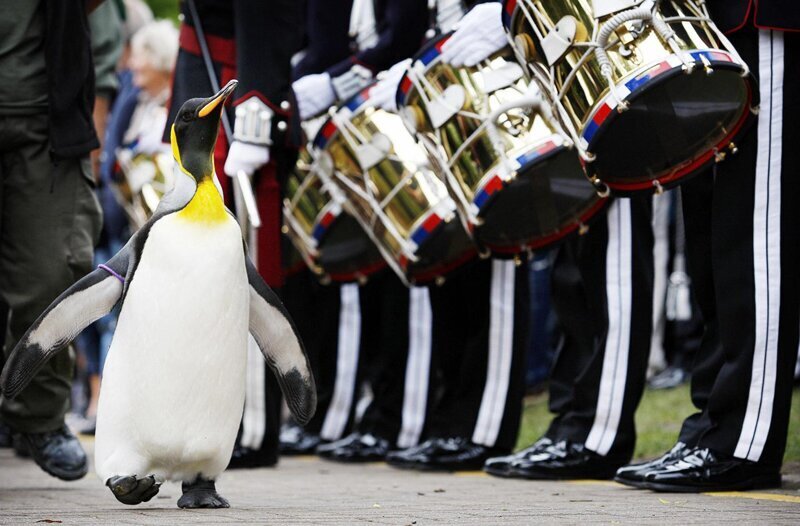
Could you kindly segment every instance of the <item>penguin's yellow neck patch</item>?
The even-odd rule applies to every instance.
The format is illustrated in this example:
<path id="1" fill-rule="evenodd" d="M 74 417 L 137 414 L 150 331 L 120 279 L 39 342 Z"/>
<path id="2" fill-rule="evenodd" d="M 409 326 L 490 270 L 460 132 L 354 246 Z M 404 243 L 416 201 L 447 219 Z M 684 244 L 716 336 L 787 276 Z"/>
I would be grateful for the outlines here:
<path id="1" fill-rule="evenodd" d="M 199 183 L 196 191 L 193 197 L 189 202 L 177 215 L 183 219 L 194 222 L 211 223 L 218 223 L 223 221 L 227 218 L 227 213 L 221 196 L 211 178 L 206 178 Z"/>

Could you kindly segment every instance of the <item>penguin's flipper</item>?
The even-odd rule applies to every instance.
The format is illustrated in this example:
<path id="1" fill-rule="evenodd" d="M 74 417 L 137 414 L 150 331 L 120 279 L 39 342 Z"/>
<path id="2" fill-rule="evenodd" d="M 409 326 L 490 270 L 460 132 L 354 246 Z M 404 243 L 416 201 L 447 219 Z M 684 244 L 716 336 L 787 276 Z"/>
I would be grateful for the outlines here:
<path id="1" fill-rule="evenodd" d="M 263 280 L 248 257 L 246 257 L 247 272 L 250 290 L 249 329 L 277 379 L 290 410 L 299 424 L 303 425 L 309 421 L 316 409 L 316 392 L 314 380 L 304 348 L 289 314 L 277 296 Z"/>
<path id="2" fill-rule="evenodd" d="M 0 387 L 4 396 L 12 400 L 24 389 L 39 370 L 53 355 L 65 347 L 87 326 L 109 312 L 119 300 L 123 291 L 123 284 L 120 279 L 106 270 L 98 268 L 81 279 L 55 299 L 51 304 L 22 337 L 9 357 L 0 377 Z M 120 264 L 112 260 L 105 265 L 121 276 L 125 274 L 125 268 L 118 268 Z"/>

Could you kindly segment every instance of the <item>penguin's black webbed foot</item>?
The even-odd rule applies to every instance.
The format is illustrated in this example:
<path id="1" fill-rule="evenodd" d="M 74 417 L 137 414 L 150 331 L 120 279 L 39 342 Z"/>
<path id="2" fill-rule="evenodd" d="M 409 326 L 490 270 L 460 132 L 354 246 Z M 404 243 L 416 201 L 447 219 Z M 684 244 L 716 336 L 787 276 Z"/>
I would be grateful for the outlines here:
<path id="1" fill-rule="evenodd" d="M 106 483 L 114 495 L 121 503 L 129 505 L 134 505 L 149 501 L 154 496 L 158 493 L 160 486 L 153 475 L 142 478 L 138 478 L 135 476 L 118 476 L 109 478 Z"/>
<path id="2" fill-rule="evenodd" d="M 229 504 L 227 500 L 218 494 L 215 487 L 215 481 L 198 478 L 193 483 L 183 482 L 182 487 L 183 494 L 178 501 L 178 507 L 183 508 L 228 508 Z"/>

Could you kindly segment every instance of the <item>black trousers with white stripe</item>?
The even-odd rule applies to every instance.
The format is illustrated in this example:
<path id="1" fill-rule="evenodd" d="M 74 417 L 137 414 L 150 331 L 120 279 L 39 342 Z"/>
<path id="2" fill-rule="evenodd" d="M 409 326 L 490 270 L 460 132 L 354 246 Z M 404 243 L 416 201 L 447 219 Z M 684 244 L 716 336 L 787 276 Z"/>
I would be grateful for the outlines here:
<path id="1" fill-rule="evenodd" d="M 356 428 L 360 433 L 369 433 L 385 439 L 395 446 L 401 448 L 413 446 L 418 442 L 426 416 L 428 393 L 428 383 L 431 348 L 431 317 L 427 289 L 417 287 L 407 288 L 390 270 L 373 278 L 373 287 L 362 301 L 363 313 L 361 377 L 370 386 L 372 398 Z"/>
<path id="2" fill-rule="evenodd" d="M 478 260 L 453 273 L 442 286 L 431 286 L 430 293 L 433 317 L 433 349 L 431 390 L 435 397 L 426 429 L 427 436 L 467 438 L 478 444 L 510 451 L 515 445 L 520 422 L 524 384 L 524 363 L 529 305 L 527 266 L 501 260 Z"/>
<path id="3" fill-rule="evenodd" d="M 800 34 L 765 30 L 745 29 L 732 35 L 730 40 L 759 79 L 761 102 L 756 124 L 740 140 L 738 153 L 715 166 L 711 175 L 696 178 L 682 187 L 689 270 L 706 325 L 704 342 L 693 366 L 692 399 L 699 412 L 685 420 L 681 435 L 683 441 L 767 465 L 780 466 L 786 444 L 794 365 L 797 354 L 800 286 L 800 138 Z"/>
<path id="4" fill-rule="evenodd" d="M 554 266 L 552 281 L 553 304 L 562 327 L 563 335 L 552 370 L 549 407 L 555 416 L 546 435 L 553 440 L 568 440 L 580 443 L 599 454 L 627 460 L 632 456 L 635 444 L 634 414 L 643 390 L 651 341 L 653 268 L 652 199 L 647 196 L 613 201 L 604 214 L 594 220 L 587 234 L 570 238 L 561 245 Z"/>

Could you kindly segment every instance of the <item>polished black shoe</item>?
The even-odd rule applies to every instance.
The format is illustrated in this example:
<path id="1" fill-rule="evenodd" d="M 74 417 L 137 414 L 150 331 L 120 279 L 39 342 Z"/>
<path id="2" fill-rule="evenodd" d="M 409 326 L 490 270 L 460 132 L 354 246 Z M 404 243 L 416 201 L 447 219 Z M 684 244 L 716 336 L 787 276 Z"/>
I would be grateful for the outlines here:
<path id="1" fill-rule="evenodd" d="M 437 455 L 432 456 L 424 462 L 419 463 L 415 468 L 428 471 L 470 471 L 481 470 L 488 459 L 509 452 L 498 448 L 492 448 L 474 443 L 464 438 L 459 437 L 446 440 L 440 443 L 441 449 Z"/>
<path id="2" fill-rule="evenodd" d="M 566 441 L 559 441 L 546 448 L 540 453 L 516 460 L 511 463 L 508 476 L 518 478 L 554 480 L 565 479 L 608 479 L 613 477 L 618 469 L 629 460 L 602 456 L 586 448 L 583 444 Z"/>
<path id="3" fill-rule="evenodd" d="M 37 464 L 47 473 L 62 480 L 71 481 L 79 479 L 86 475 L 88 468 L 88 463 L 86 455 L 78 440 L 67 427 L 64 426 L 58 430 L 44 433 L 19 433 L 19 439 L 20 443 Z"/>
<path id="4" fill-rule="evenodd" d="M 380 461 L 384 460 L 389 450 L 389 441 L 371 434 L 363 434 L 355 432 L 337 441 L 318 446 L 316 450 L 317 455 L 324 459 L 350 463 Z"/>
<path id="5" fill-rule="evenodd" d="M 454 437 L 445 439 L 431 439 L 413 448 L 395 453 L 387 457 L 387 461 L 391 466 L 429 471 L 463 471 L 480 470 L 488 459 L 502 453 L 502 450 L 479 445 L 461 437 Z"/>
<path id="6" fill-rule="evenodd" d="M 300 427 L 295 425 L 287 425 L 282 427 L 279 439 L 279 447 L 281 455 L 307 455 L 314 454 L 316 449 L 323 442 L 319 435 L 307 432 Z"/>
<path id="7" fill-rule="evenodd" d="M 777 488 L 781 486 L 781 476 L 778 469 L 764 466 L 757 463 L 717 453 L 707 448 L 692 448 L 679 458 L 667 463 L 660 469 L 651 471 L 645 475 L 646 488 L 661 492 L 684 492 L 689 493 L 715 491 L 736 491 L 758 489 Z"/>
<path id="8" fill-rule="evenodd" d="M 386 462 L 391 466 L 404 469 L 413 469 L 420 463 L 431 457 L 436 455 L 443 450 L 443 443 L 447 440 L 440 438 L 431 438 L 415 446 L 406 449 L 389 452 L 386 457 Z"/>
<path id="9" fill-rule="evenodd" d="M 492 475 L 502 477 L 510 477 L 510 469 L 513 462 L 525 458 L 542 453 L 545 449 L 553 444 L 552 440 L 546 437 L 542 437 L 529 447 L 522 450 L 511 455 L 489 458 L 485 463 L 483 467 L 484 471 Z"/>
<path id="10" fill-rule="evenodd" d="M 684 442 L 678 442 L 672 449 L 662 456 L 653 460 L 647 462 L 628 465 L 618 469 L 614 478 L 615 481 L 623 484 L 639 488 L 647 488 L 645 477 L 651 471 L 660 469 L 667 464 L 682 457 L 690 449 Z"/>
<path id="11" fill-rule="evenodd" d="M 272 467 L 276 465 L 278 461 L 277 451 L 273 451 L 255 450 L 248 447 L 244 447 L 237 444 L 234 449 L 227 469 L 248 469 L 266 467 Z"/>

